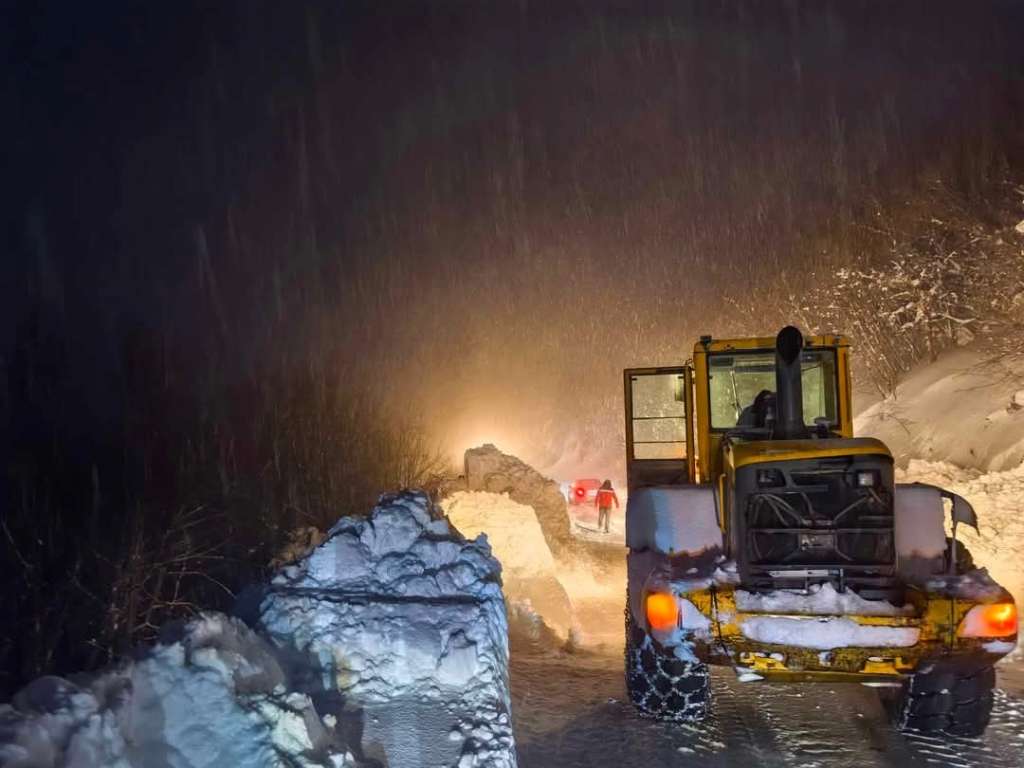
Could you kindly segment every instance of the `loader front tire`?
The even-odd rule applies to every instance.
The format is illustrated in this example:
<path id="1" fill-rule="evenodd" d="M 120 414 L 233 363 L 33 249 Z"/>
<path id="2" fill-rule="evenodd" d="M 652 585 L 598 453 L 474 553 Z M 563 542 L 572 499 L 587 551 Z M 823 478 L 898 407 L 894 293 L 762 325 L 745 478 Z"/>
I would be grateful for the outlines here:
<path id="1" fill-rule="evenodd" d="M 692 721 L 702 719 L 708 712 L 710 701 L 710 681 L 707 665 L 696 661 L 681 660 L 636 624 L 627 607 L 625 655 L 626 686 L 631 702 L 642 715 L 660 720 L 679 721 Z"/>
<path id="2" fill-rule="evenodd" d="M 897 698 L 895 710 L 896 725 L 902 730 L 914 730 L 925 733 L 945 733 L 958 736 L 977 737 L 983 734 L 989 722 L 993 703 L 993 692 L 995 684 L 995 672 L 992 666 L 973 671 L 935 670 L 913 674 Z"/>

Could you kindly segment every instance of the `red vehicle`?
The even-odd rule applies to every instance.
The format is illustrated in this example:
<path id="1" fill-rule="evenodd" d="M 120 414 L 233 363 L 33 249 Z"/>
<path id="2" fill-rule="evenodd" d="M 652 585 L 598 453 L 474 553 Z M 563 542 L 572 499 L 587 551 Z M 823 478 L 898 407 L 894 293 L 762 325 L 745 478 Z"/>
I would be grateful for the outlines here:
<path id="1" fill-rule="evenodd" d="M 568 503 L 571 505 L 588 505 L 593 506 L 595 501 L 597 492 L 601 485 L 601 480 L 592 478 L 586 478 L 584 479 L 577 479 L 570 484 L 568 492 Z"/>

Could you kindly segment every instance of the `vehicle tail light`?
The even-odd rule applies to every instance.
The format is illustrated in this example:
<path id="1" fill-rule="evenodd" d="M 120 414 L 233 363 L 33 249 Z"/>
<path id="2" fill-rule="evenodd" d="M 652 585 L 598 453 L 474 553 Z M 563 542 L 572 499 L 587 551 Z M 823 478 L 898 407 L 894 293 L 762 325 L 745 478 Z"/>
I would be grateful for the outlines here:
<path id="1" fill-rule="evenodd" d="M 650 628 L 659 631 L 668 631 L 677 627 L 679 615 L 679 607 L 673 595 L 667 593 L 655 592 L 647 595 L 645 603 L 646 617 Z"/>
<path id="2" fill-rule="evenodd" d="M 577 487 L 575 490 L 575 495 L 580 498 L 584 497 L 586 493 L 585 489 L 581 487 Z"/>
<path id="3" fill-rule="evenodd" d="M 1017 634 L 1018 628 L 1018 616 L 1016 607 L 1014 603 L 996 603 L 992 604 L 975 606 L 965 616 L 958 629 L 958 635 L 962 637 L 975 637 L 986 638 L 1007 637 Z"/>

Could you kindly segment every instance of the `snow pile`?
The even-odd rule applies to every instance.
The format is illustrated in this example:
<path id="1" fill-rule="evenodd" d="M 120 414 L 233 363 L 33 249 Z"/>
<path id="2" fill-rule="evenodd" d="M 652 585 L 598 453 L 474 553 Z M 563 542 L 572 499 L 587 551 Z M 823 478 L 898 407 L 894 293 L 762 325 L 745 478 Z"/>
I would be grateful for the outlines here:
<path id="1" fill-rule="evenodd" d="M 533 508 L 513 501 L 508 495 L 476 491 L 461 491 L 440 502 L 449 520 L 463 535 L 474 537 L 484 534 L 493 551 L 502 564 L 504 591 L 510 605 L 517 606 L 516 616 L 543 617 L 543 621 L 563 639 L 568 638 L 573 626 L 573 611 L 571 601 L 556 573 L 556 564 L 544 536 Z"/>
<path id="2" fill-rule="evenodd" d="M 501 568 L 483 537 L 468 542 L 434 511 L 426 494 L 409 492 L 384 497 L 368 519 L 343 518 L 330 532 L 327 540 L 303 561 L 284 569 L 273 581 L 260 609 L 259 626 L 278 648 L 294 656 L 302 690 L 328 692 L 344 699 L 346 710 L 361 709 L 372 716 L 364 719 L 363 742 L 376 744 L 385 763 L 395 765 L 513 766 L 515 762 L 511 727 L 508 676 L 508 632 L 500 579 Z"/>
<path id="3" fill-rule="evenodd" d="M 846 617 L 822 619 L 765 616 L 748 618 L 741 623 L 741 630 L 744 636 L 756 642 L 782 644 L 797 647 L 824 650 L 847 647 L 907 647 L 915 645 L 919 638 L 919 630 L 915 628 L 861 625 Z"/>
<path id="4" fill-rule="evenodd" d="M 508 677 L 508 637 L 499 566 L 483 537 L 469 542 L 436 513 L 425 493 L 407 492 L 384 497 L 368 519 L 342 519 L 319 547 L 280 573 L 263 594 L 255 632 L 237 619 L 211 613 L 177 629 L 176 635 L 110 672 L 72 682 L 53 677 L 37 680 L 18 693 L 11 705 L 0 705 L 0 764 L 6 768 L 166 767 L 171 768 L 294 768 L 374 765 L 514 768 Z"/>
<path id="5" fill-rule="evenodd" d="M 844 615 L 895 616 L 912 614 L 914 610 L 913 606 L 897 607 L 885 601 L 873 601 L 862 598 L 853 591 L 838 592 L 832 584 L 826 583 L 819 585 L 811 585 L 807 592 L 792 590 L 781 590 L 763 594 L 755 594 L 740 590 L 735 591 L 736 608 L 741 611 L 768 613 L 819 615 Z"/>
<path id="6" fill-rule="evenodd" d="M 10 705 L 0 705 L 0 765 L 12 768 L 168 766 L 172 768 L 206 768 L 210 766 L 353 766 L 357 764 L 333 726 L 320 719 L 309 695 L 287 690 L 284 674 L 267 644 L 239 621 L 217 614 L 206 614 L 185 626 L 179 639 L 156 646 L 139 658 L 113 671 L 76 684 L 57 677 L 41 677 L 22 690 Z"/>
<path id="7" fill-rule="evenodd" d="M 995 358 L 979 349 L 968 347 L 946 353 L 935 362 L 917 367 L 899 385 L 895 395 L 873 404 L 854 418 L 855 434 L 876 437 L 885 442 L 902 467 L 912 458 L 952 462 L 958 466 L 986 470 L 1006 470 L 1020 465 L 1024 457 L 1024 408 L 1016 401 L 1024 374 L 1024 359 L 1006 356 Z"/>

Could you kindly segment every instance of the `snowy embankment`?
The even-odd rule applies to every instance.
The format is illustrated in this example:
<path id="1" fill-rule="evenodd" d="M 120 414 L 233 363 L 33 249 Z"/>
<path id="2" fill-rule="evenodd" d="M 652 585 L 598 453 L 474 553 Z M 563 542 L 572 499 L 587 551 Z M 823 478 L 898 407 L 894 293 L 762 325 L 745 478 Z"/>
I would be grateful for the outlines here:
<path id="1" fill-rule="evenodd" d="M 946 352 L 937 361 L 917 367 L 898 385 L 895 395 L 873 403 L 856 415 L 854 423 L 856 434 L 876 437 L 883 440 L 893 453 L 899 466 L 905 467 L 911 459 L 946 462 L 962 467 L 986 471 L 998 471 L 1016 468 L 1024 461 L 1024 359 L 988 354 L 972 346 Z"/>
<path id="2" fill-rule="evenodd" d="M 468 541 L 450 527 L 422 493 L 405 493 L 384 498 L 368 519 L 342 519 L 319 547 L 277 575 L 260 600 L 255 630 L 223 615 L 204 615 L 161 644 L 110 671 L 74 682 L 44 677 L 21 691 L 10 705 L 0 706 L 0 765 L 12 768 L 170 766 L 176 768 L 392 765 L 515 766 L 510 716 L 507 626 L 498 565 L 485 540 Z"/>

